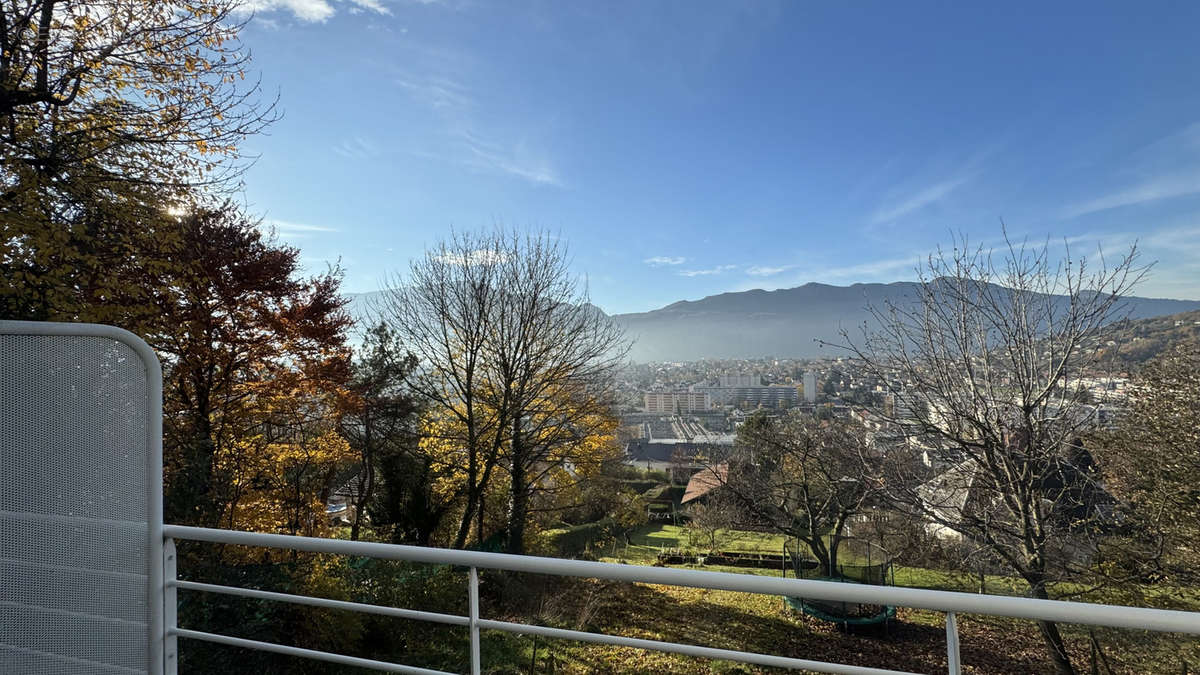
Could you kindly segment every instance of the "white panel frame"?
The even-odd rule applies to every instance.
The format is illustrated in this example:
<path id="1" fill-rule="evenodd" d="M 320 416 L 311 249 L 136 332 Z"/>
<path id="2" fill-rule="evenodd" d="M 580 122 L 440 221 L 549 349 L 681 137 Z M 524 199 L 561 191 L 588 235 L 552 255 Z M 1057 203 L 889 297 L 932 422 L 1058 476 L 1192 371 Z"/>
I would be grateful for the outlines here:
<path id="1" fill-rule="evenodd" d="M 163 675 L 165 630 L 163 621 L 164 605 L 163 555 L 162 422 L 162 372 L 160 363 L 152 348 L 141 338 L 126 330 L 101 324 L 16 321 L 0 321 L 0 335 L 91 337 L 113 340 L 129 348 L 139 357 L 145 370 L 147 398 L 147 474 L 146 478 L 148 515 L 147 583 L 149 647 L 148 664 L 149 675 Z"/>

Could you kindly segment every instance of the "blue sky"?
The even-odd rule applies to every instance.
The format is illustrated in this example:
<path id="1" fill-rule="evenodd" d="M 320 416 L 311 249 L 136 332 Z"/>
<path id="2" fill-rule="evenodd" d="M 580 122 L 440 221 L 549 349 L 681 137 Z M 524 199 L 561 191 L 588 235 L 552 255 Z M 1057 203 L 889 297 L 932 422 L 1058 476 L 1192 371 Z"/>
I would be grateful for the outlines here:
<path id="1" fill-rule="evenodd" d="M 518 2 L 375 0 L 246 0 L 257 12 L 243 35 L 267 91 L 279 90 L 285 117 L 246 148 L 261 157 L 246 176 L 246 200 L 316 269 L 340 258 L 349 291 L 369 291 L 448 230 L 503 225 L 549 229 L 569 239 L 577 271 L 588 278 L 594 302 L 609 312 L 641 311 L 725 291 L 909 279 L 919 258 L 960 231 L 979 241 L 995 241 L 1003 218 L 1012 235 L 1071 242 L 1079 254 L 1114 253 L 1136 239 L 1156 268 L 1136 294 L 1200 300 L 1200 3 L 1016 3 Z"/>

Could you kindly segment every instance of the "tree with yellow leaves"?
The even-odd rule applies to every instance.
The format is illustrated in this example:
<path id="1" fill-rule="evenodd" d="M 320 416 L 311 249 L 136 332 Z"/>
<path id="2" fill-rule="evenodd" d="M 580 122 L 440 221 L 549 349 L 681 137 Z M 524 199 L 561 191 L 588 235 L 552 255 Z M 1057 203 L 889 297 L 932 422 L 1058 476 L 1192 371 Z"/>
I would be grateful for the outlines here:
<path id="1" fill-rule="evenodd" d="M 243 80 L 249 57 L 237 40 L 241 24 L 235 20 L 236 0 L 14 0 L 0 4 L 0 318 L 91 320 L 86 311 L 96 304 L 114 305 L 110 296 L 121 287 L 107 282 L 109 266 L 142 257 L 176 241 L 174 222 L 162 217 L 168 208 L 181 209 L 197 200 L 193 189 L 234 188 L 245 165 L 238 144 L 274 119 L 273 101 L 260 101 L 258 84 Z"/>
<path id="2" fill-rule="evenodd" d="M 569 466 L 569 456 L 616 431 L 607 420 L 613 376 L 629 348 L 619 328 L 589 302 L 586 288 L 570 271 L 566 244 L 547 233 L 525 234 L 500 231 L 455 234 L 412 263 L 408 276 L 398 277 L 386 291 L 381 313 L 419 360 L 414 389 L 434 408 L 455 421 L 462 435 L 455 447 L 461 452 L 464 475 L 464 509 L 454 546 L 464 545 L 473 524 L 477 543 L 485 537 L 485 521 L 496 469 L 508 472 L 507 549 L 518 554 L 523 551 L 530 495 L 552 468 Z"/>

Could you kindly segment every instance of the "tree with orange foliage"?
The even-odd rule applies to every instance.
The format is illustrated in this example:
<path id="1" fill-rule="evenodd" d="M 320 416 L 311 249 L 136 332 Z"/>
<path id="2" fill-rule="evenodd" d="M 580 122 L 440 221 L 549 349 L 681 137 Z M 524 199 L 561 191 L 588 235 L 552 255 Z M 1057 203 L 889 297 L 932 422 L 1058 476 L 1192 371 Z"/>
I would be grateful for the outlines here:
<path id="1" fill-rule="evenodd" d="M 349 459 L 344 441 L 331 439 L 343 408 L 348 366 L 346 332 L 351 322 L 339 292 L 340 276 L 336 269 L 309 279 L 300 277 L 297 249 L 275 243 L 235 207 L 228 204 L 180 218 L 182 268 L 170 266 L 161 274 L 146 264 L 141 284 L 153 291 L 153 306 L 161 321 L 145 336 L 159 354 L 164 366 L 166 517 L 169 522 L 232 527 L 248 522 L 285 531 L 301 531 L 309 520 L 302 512 L 324 507 L 315 501 L 329 489 L 320 480 L 332 480 L 335 466 Z M 283 515 L 267 518 L 253 513 L 247 502 L 269 498 Z"/>

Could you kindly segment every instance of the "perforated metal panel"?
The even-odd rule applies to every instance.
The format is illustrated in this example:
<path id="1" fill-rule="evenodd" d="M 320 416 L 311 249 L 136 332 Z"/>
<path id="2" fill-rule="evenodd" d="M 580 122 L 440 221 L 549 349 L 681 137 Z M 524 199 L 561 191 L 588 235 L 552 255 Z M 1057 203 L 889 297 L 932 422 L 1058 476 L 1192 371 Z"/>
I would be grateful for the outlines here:
<path id="1" fill-rule="evenodd" d="M 161 558 L 157 558 L 154 536 L 161 537 L 161 502 L 154 497 L 159 485 L 155 415 L 161 415 L 157 362 L 149 367 L 139 352 L 114 329 L 94 327 L 101 335 L 27 334 L 37 330 L 87 332 L 87 327 L 0 321 L 0 672 L 36 675 L 67 673 L 103 674 L 159 672 L 154 666 L 160 610 L 151 611 L 161 585 Z"/>

